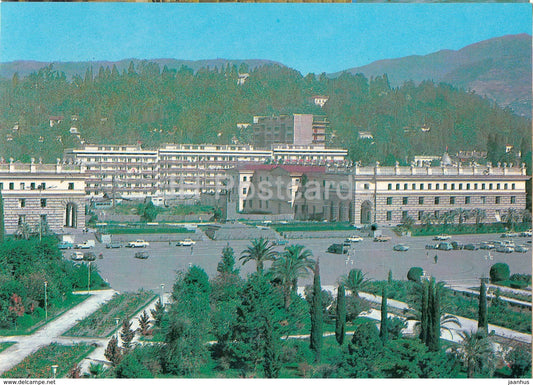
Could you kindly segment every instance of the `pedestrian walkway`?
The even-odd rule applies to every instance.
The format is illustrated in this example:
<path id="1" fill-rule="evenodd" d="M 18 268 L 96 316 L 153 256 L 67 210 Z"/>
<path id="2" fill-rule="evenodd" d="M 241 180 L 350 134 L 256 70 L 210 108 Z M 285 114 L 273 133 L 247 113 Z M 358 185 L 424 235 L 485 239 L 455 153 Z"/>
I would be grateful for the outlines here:
<path id="1" fill-rule="evenodd" d="M 41 348 L 57 341 L 61 335 L 74 326 L 80 320 L 91 314 L 95 311 L 104 303 L 111 299 L 116 291 L 109 289 L 107 290 L 91 291 L 91 297 L 76 306 L 63 314 L 56 319 L 48 323 L 31 335 L 0 337 L 0 342 L 16 342 L 16 343 L 0 353 L 0 373 L 7 371 L 21 362 L 26 357 Z"/>

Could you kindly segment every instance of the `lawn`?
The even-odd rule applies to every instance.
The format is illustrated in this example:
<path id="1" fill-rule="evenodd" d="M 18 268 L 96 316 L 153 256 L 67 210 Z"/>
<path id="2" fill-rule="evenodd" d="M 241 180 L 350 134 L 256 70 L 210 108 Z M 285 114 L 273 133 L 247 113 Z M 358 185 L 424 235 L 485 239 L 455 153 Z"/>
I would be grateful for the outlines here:
<path id="1" fill-rule="evenodd" d="M 44 309 L 40 308 L 36 309 L 33 314 L 25 314 L 22 316 L 17 318 L 17 328 L 0 329 L 0 336 L 21 335 L 26 335 L 34 333 L 39 328 L 63 314 L 67 311 L 76 306 L 88 298 L 89 298 L 89 295 L 76 295 L 72 294 L 66 296 L 63 302 L 50 304 L 48 310 L 48 321 L 46 321 L 46 317 Z"/>
<path id="2" fill-rule="evenodd" d="M 112 299 L 103 305 L 95 312 L 81 321 L 65 333 L 64 336 L 83 337 L 95 337 L 104 338 L 109 336 L 115 331 L 117 327 L 115 319 L 119 318 L 119 327 L 123 320 L 130 318 L 157 297 L 152 291 L 140 291 L 133 293 L 115 294 Z"/>
<path id="3" fill-rule="evenodd" d="M 300 223 L 278 224 L 270 225 L 274 230 L 278 232 L 304 231 L 327 231 L 350 230 L 355 230 L 355 228 L 348 222 L 320 223 L 306 222 L 308 223 Z"/>
<path id="4" fill-rule="evenodd" d="M 20 363 L 11 369 L 3 373 L 1 377 L 6 378 L 52 378 L 52 365 L 58 365 L 56 376 L 58 378 L 65 377 L 73 367 L 92 351 L 96 348 L 92 346 L 83 344 L 78 344 L 71 346 L 62 346 L 54 343 L 45 347 L 41 348 L 34 353 L 27 357 Z"/>

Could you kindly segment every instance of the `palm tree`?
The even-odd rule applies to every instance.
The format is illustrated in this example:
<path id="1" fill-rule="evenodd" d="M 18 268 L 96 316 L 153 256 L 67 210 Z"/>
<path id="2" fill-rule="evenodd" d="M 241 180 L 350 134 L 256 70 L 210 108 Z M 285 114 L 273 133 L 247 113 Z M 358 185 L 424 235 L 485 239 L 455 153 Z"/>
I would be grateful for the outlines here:
<path id="1" fill-rule="evenodd" d="M 309 258 L 313 255 L 310 250 L 301 245 L 291 245 L 286 247 L 284 252 L 277 258 L 274 261 L 271 268 L 275 278 L 280 280 L 283 289 L 285 309 L 289 309 L 291 292 L 297 290 L 297 283 L 299 278 L 308 276 L 310 270 L 314 267 L 315 261 Z"/>
<path id="2" fill-rule="evenodd" d="M 25 223 L 20 224 L 17 229 L 15 233 L 16 238 L 28 240 L 31 234 L 31 229 L 28 223 L 24 222 Z"/>
<path id="3" fill-rule="evenodd" d="M 460 356 L 467 368 L 467 378 L 473 378 L 476 371 L 488 366 L 489 368 L 494 365 L 497 358 L 490 339 L 482 333 L 466 332 L 467 331 L 461 333 L 461 337 L 463 338 L 459 351 Z"/>
<path id="4" fill-rule="evenodd" d="M 520 216 L 517 210 L 512 208 L 508 208 L 503 218 L 512 231 L 513 230 L 514 230 L 516 223 L 518 223 L 520 219 Z"/>
<path id="5" fill-rule="evenodd" d="M 369 280 L 365 279 L 365 275 L 358 269 L 351 269 L 347 276 L 343 276 L 341 279 L 341 284 L 349 291 L 350 291 L 353 297 L 357 297 L 360 290 L 362 290 L 368 284 Z"/>
<path id="6" fill-rule="evenodd" d="M 265 261 L 270 260 L 274 260 L 277 253 L 273 250 L 275 245 L 271 244 L 269 246 L 269 241 L 265 239 L 261 238 L 252 240 L 251 246 L 247 248 L 242 252 L 242 256 L 238 259 L 244 261 L 242 262 L 243 266 L 246 262 L 253 260 L 256 262 L 257 273 L 262 273 L 263 269 L 263 265 Z"/>
<path id="7" fill-rule="evenodd" d="M 476 208 L 472 210 L 472 214 L 475 218 L 476 226 L 478 227 L 482 224 L 484 219 L 486 219 L 486 210 L 477 208 Z"/>
<path id="8" fill-rule="evenodd" d="M 421 221 L 424 225 L 426 228 L 432 225 L 436 220 L 434 213 L 430 212 L 425 212 L 422 214 Z"/>
<path id="9" fill-rule="evenodd" d="M 469 219 L 471 216 L 471 210 L 460 208 L 456 208 L 458 209 L 454 210 L 455 214 L 458 218 L 459 225 L 462 225 L 464 221 Z"/>

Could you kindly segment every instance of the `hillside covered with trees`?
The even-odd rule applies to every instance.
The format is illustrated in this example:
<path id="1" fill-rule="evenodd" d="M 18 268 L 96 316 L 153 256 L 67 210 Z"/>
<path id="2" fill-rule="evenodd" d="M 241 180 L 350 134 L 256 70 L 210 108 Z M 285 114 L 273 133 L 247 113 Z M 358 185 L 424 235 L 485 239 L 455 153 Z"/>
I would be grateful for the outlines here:
<path id="1" fill-rule="evenodd" d="M 121 72 L 114 66 L 88 69 L 85 75 L 70 78 L 50 65 L 27 76 L 0 80 L 0 156 L 25 161 L 32 157 L 54 162 L 66 148 L 80 145 L 80 139 L 70 131 L 73 126 L 79 131 L 81 140 L 90 143 L 135 143 L 140 140 L 146 148 L 164 143 L 231 143 L 233 137 L 244 143 L 249 141 L 250 129 L 237 129 L 237 123 L 251 123 L 253 115 L 303 113 L 326 114 L 331 123 L 327 144 L 349 148 L 352 159 L 367 163 L 379 160 L 386 163 L 410 161 L 414 155 L 441 154 L 448 146 L 450 154 L 460 150 L 487 150 L 489 137 L 501 147 L 493 150 L 499 154 L 494 160 L 505 160 L 504 144 L 512 144 L 527 160 L 531 145 L 531 120 L 514 114 L 511 110 L 500 108 L 492 101 L 446 84 L 424 81 L 418 84 L 408 81 L 397 87 L 391 86 L 386 75 L 368 79 L 361 74 L 344 73 L 333 79 L 324 74 L 303 76 L 298 71 L 276 64 L 268 64 L 250 69 L 244 64 L 194 70 L 185 66 L 175 69 L 144 61 Z M 330 99 L 322 109 L 312 104 L 312 95 L 327 95 Z M 372 132 L 373 140 L 359 140 L 359 131 Z M 241 86 L 237 82 L 239 73 L 249 73 L 249 78 Z M 51 127 L 51 116 L 63 117 L 62 122 Z"/>

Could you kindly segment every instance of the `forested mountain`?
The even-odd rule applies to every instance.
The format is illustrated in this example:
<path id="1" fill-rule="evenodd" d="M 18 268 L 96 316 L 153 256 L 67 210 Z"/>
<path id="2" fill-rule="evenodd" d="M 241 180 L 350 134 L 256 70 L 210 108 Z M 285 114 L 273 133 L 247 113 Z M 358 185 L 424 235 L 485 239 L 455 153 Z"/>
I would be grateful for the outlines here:
<path id="1" fill-rule="evenodd" d="M 378 76 L 386 73 L 392 85 L 397 86 L 408 80 L 419 82 L 425 80 L 448 83 L 477 93 L 495 100 L 500 106 L 512 108 L 517 114 L 531 117 L 532 99 L 531 55 L 532 37 L 526 33 L 518 35 L 509 35 L 491 39 L 467 46 L 457 51 L 449 50 L 443 50 L 424 56 L 415 55 L 401 58 L 377 61 L 361 67 L 352 68 L 346 71 L 354 74 L 361 73 L 368 77 Z M 329 76 L 335 77 L 341 74 L 337 73 Z"/>
<path id="2" fill-rule="evenodd" d="M 414 154 L 441 154 L 448 145 L 450 152 L 461 150 L 486 150 L 490 134 L 501 147 L 507 143 L 526 150 L 531 148 L 531 121 L 499 107 L 489 100 L 446 84 L 406 82 L 393 88 L 385 75 L 368 79 L 362 75 L 345 73 L 335 78 L 311 74 L 304 76 L 292 69 L 274 64 L 265 65 L 250 69 L 245 65 L 239 70 L 236 65 L 197 70 L 184 66 L 176 70 L 144 60 L 137 65 L 132 62 L 122 72 L 115 66 L 87 70 L 84 76 L 76 75 L 71 79 L 50 65 L 25 77 L 16 75 L 0 81 L 0 156 L 28 161 L 31 156 L 50 162 L 61 156 L 64 148 L 80 145 L 79 138 L 68 130 L 76 126 L 83 141 L 90 143 L 133 143 L 140 141 L 146 146 L 155 146 L 163 142 L 192 143 L 229 143 L 235 137 L 245 143 L 250 136 L 248 131 L 237 129 L 237 123 L 251 122 L 253 115 L 289 113 L 307 113 L 326 114 L 331 122 L 328 143 L 349 148 L 352 158 L 366 163 L 378 160 L 388 163 L 409 161 Z M 312 103 L 311 97 L 318 94 L 329 95 L 329 100 L 322 110 Z M 371 131 L 375 140 L 358 140 L 358 131 Z M 239 71 L 249 72 L 250 76 L 242 86 L 237 83 Z M 62 123 L 50 127 L 50 116 L 64 116 Z M 421 132 L 421 126 L 430 131 Z"/>

